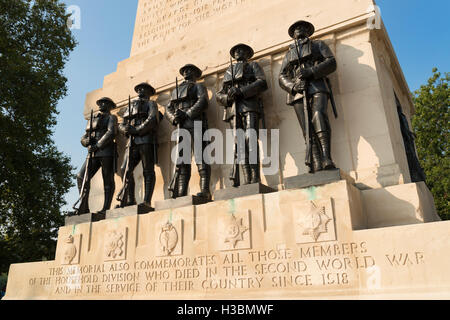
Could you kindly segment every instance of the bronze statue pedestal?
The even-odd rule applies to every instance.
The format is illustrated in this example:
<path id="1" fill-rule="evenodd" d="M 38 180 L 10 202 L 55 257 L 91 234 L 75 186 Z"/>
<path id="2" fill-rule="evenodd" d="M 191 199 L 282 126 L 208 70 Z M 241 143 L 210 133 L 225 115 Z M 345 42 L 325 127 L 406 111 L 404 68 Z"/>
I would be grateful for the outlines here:
<path id="1" fill-rule="evenodd" d="M 224 189 L 218 190 L 214 192 L 214 201 L 226 200 L 243 197 L 258 194 L 262 194 L 275 192 L 276 190 L 263 184 L 259 183 L 252 184 L 244 185 L 237 187 L 231 187 Z"/>
<path id="2" fill-rule="evenodd" d="M 155 204 L 155 210 L 157 211 L 182 207 L 204 204 L 210 201 L 206 198 L 192 195 L 188 195 L 190 196 L 179 197 L 175 199 L 168 199 L 160 201 L 156 201 Z"/>
<path id="3" fill-rule="evenodd" d="M 95 222 L 100 221 L 105 219 L 105 213 L 86 213 L 86 214 L 67 216 L 65 218 L 65 226 L 74 225 L 89 222 Z"/>
<path id="4" fill-rule="evenodd" d="M 144 214 L 155 211 L 155 209 L 146 205 L 142 204 L 138 204 L 140 205 L 135 205 L 129 206 L 122 208 L 117 208 L 109 210 L 106 213 L 106 219 L 112 219 L 122 217 L 137 215 Z"/>
<path id="5" fill-rule="evenodd" d="M 349 184 L 354 185 L 355 182 L 353 178 L 343 171 L 338 168 L 336 169 L 319 171 L 313 174 L 312 173 L 308 173 L 296 176 L 290 177 L 284 179 L 284 189 L 297 189 L 306 188 L 314 186 L 318 186 L 342 180 L 347 180 Z"/>

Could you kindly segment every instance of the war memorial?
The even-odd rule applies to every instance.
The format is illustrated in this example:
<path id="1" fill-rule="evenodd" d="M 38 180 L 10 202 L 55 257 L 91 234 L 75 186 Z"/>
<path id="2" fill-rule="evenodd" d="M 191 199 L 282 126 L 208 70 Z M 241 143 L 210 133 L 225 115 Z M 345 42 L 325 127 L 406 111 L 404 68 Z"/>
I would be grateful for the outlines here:
<path id="1" fill-rule="evenodd" d="M 450 299 L 450 222 L 440 221 L 410 141 L 406 140 L 414 108 L 409 89 L 383 23 L 376 14 L 373 0 L 285 0 L 271 1 L 249 0 L 139 0 L 130 57 L 118 63 L 116 72 L 105 76 L 102 88 L 87 93 L 84 109 L 79 112 L 87 121 L 86 128 L 80 128 L 81 143 L 86 147 L 86 162 L 78 175 L 80 199 L 59 230 L 55 260 L 11 265 L 5 299 L 150 299 L 154 300 L 265 299 Z M 188 162 L 179 161 L 186 153 L 179 150 L 187 136 L 192 137 L 193 152 Z M 224 161 L 208 162 L 202 156 L 216 146 L 213 156 Z M 231 148 L 219 143 L 219 136 L 225 137 Z M 237 132 L 254 133 L 245 135 L 241 144 Z"/>

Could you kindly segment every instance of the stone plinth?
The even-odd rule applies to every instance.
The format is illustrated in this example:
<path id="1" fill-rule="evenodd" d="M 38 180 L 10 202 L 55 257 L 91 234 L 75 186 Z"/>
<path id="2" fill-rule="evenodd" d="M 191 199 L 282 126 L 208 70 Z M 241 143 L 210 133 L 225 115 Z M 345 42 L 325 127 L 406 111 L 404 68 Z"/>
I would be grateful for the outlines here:
<path id="1" fill-rule="evenodd" d="M 339 169 L 335 169 L 331 170 L 325 170 L 314 173 L 307 173 L 299 176 L 289 177 L 284 179 L 284 189 L 296 189 L 322 185 L 338 181 L 345 179 L 351 184 L 355 183 L 354 179 L 347 174 L 343 171 Z"/>
<path id="2" fill-rule="evenodd" d="M 137 215 L 138 214 L 145 214 L 154 211 L 155 209 L 148 206 L 144 204 L 141 204 L 137 205 L 129 206 L 122 208 L 117 208 L 109 210 L 106 213 L 106 219 L 113 219 L 121 217 Z"/>
<path id="3" fill-rule="evenodd" d="M 86 214 L 67 216 L 65 218 L 65 224 L 66 226 L 70 225 L 74 225 L 89 222 L 93 222 L 100 221 L 104 219 L 105 219 L 105 213 L 88 213 Z"/>
<path id="4" fill-rule="evenodd" d="M 203 204 L 208 202 L 208 199 L 202 197 L 190 195 L 189 196 L 179 197 L 175 199 L 168 199 L 161 201 L 156 201 L 155 205 L 155 209 L 158 210 L 163 210 L 176 208 L 190 206 Z"/>
<path id="5" fill-rule="evenodd" d="M 244 185 L 237 187 L 230 187 L 223 189 L 217 190 L 214 194 L 214 201 L 226 200 L 253 195 L 260 194 L 270 193 L 275 191 L 274 189 L 260 183 L 256 183 L 252 184 Z"/>
<path id="6" fill-rule="evenodd" d="M 285 299 L 450 299 L 450 260 L 446 257 L 450 249 L 449 222 L 424 223 L 418 214 L 415 224 L 379 228 L 371 225 L 377 212 L 370 208 L 375 201 L 389 201 L 385 195 L 366 194 L 344 180 L 310 188 L 294 189 L 154 212 L 146 215 L 136 215 L 60 227 L 55 261 L 11 265 L 5 299 Z M 385 192 L 397 197 L 417 189 L 416 200 L 409 201 L 419 208 L 427 205 L 427 198 L 420 196 L 421 184 L 408 184 L 403 191 L 389 189 Z M 395 205 L 389 215 L 401 217 L 410 214 L 414 209 Z"/>

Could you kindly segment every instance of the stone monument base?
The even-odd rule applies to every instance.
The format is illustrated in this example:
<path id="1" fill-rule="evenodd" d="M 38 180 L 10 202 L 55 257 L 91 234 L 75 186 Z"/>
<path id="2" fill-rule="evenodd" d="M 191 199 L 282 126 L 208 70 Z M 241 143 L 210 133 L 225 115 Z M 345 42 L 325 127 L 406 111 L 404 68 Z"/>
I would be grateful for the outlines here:
<path id="1" fill-rule="evenodd" d="M 227 200 L 247 196 L 258 194 L 262 194 L 269 193 L 277 191 L 265 185 L 260 183 L 255 183 L 253 184 L 244 185 L 237 187 L 230 187 L 223 189 L 217 190 L 214 194 L 214 201 Z"/>
<path id="2" fill-rule="evenodd" d="M 189 206 L 204 204 L 208 202 L 209 202 L 209 200 L 203 197 L 196 196 L 192 195 L 188 195 L 190 196 L 179 197 L 175 199 L 168 199 L 160 201 L 156 201 L 155 204 L 155 210 L 162 210 L 171 209 Z"/>
<path id="3" fill-rule="evenodd" d="M 305 188 L 313 186 L 317 186 L 338 181 L 345 179 L 351 184 L 355 183 L 354 179 L 341 169 L 337 168 L 338 169 L 326 170 L 320 171 L 313 174 L 312 173 L 308 173 L 296 176 L 285 178 L 284 183 L 285 189 L 294 189 Z"/>
<path id="4" fill-rule="evenodd" d="M 128 216 L 131 216 L 139 214 L 144 214 L 155 211 L 155 209 L 144 204 L 138 204 L 140 205 L 127 206 L 127 207 L 111 209 L 106 212 L 106 219 L 111 219 Z"/>
<path id="5" fill-rule="evenodd" d="M 313 187 L 246 196 L 220 201 L 156 211 L 150 214 L 124 216 L 95 222 L 91 221 L 60 228 L 55 260 L 11 265 L 5 299 L 271 299 L 450 299 L 450 260 L 447 254 L 450 250 L 450 221 L 443 222 L 439 220 L 425 193 L 423 183 L 401 185 L 382 189 L 361 191 L 345 179 Z M 377 203 L 383 203 L 377 210 L 372 207 Z M 386 226 L 400 221 L 404 225 Z"/>
<path id="6" fill-rule="evenodd" d="M 83 223 L 94 222 L 100 221 L 105 219 L 105 213 L 86 213 L 86 214 L 67 216 L 65 218 L 65 224 L 66 226 L 71 225 L 75 225 Z"/>

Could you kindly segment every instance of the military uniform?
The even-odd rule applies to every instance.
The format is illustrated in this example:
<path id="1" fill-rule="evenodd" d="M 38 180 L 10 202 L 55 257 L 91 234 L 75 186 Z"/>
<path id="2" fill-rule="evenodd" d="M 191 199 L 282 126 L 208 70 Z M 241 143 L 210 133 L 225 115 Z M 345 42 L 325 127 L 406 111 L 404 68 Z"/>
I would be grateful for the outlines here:
<path id="1" fill-rule="evenodd" d="M 306 38 L 301 40 L 294 39 L 298 44 L 291 44 L 287 53 L 284 58 L 279 76 L 279 83 L 282 89 L 287 90 L 287 104 L 293 106 L 306 140 L 305 123 L 305 118 L 303 100 L 303 92 L 297 90 L 296 84 L 300 81 L 306 91 L 311 118 L 309 120 L 312 126 L 311 130 L 313 134 L 312 155 L 313 163 L 309 164 L 311 172 L 319 171 L 323 169 L 328 169 L 335 168 L 334 164 L 331 159 L 331 129 L 327 113 L 328 100 L 331 94 L 329 83 L 326 77 L 335 71 L 337 67 L 335 58 L 329 47 L 323 41 Z M 314 27 L 307 22 L 300 21 L 291 26 L 289 33 L 293 38 L 293 30 L 299 26 L 309 29 L 309 37 L 314 31 Z M 302 77 L 302 70 L 307 70 L 308 77 Z"/>
<path id="2" fill-rule="evenodd" d="M 196 79 L 200 78 L 202 73 L 199 68 L 192 64 L 188 64 L 179 70 L 182 76 L 187 67 L 193 69 L 193 78 L 185 79 L 171 94 L 171 99 L 165 114 L 168 121 L 174 125 L 180 125 L 180 129 L 184 129 L 188 130 L 191 136 L 191 142 L 194 142 L 195 137 L 194 130 L 194 122 L 199 120 L 202 124 L 202 154 L 209 141 L 203 141 L 204 132 L 208 129 L 208 123 L 206 113 L 208 106 L 208 96 L 207 91 L 204 85 L 196 82 Z M 172 196 L 174 198 L 187 195 L 187 190 L 191 174 L 191 163 L 177 164 L 179 173 L 174 192 Z M 210 183 L 211 169 L 210 165 L 205 163 L 203 156 L 201 161 L 196 161 L 200 177 L 200 186 L 201 192 L 196 195 L 211 199 L 210 188 Z M 180 121 L 177 114 L 183 114 L 185 115 Z"/>
<path id="3" fill-rule="evenodd" d="M 90 181 L 101 166 L 104 188 L 104 204 L 101 213 L 111 208 L 110 207 L 115 189 L 114 175 L 115 173 L 116 147 L 114 139 L 117 133 L 117 118 L 108 111 L 98 113 L 93 117 L 92 126 L 92 131 L 90 131 L 90 120 L 88 123 L 86 131 L 81 140 L 81 143 L 84 147 L 95 146 L 96 151 L 92 153 L 91 163 L 90 163 L 86 182 L 86 195 L 82 200 L 77 214 L 90 213 L 88 202 L 90 186 Z M 77 175 L 77 182 L 80 193 L 82 186 L 89 158 L 88 158 Z M 110 98 L 103 98 L 96 102 L 98 104 L 102 101 L 107 101 L 112 107 L 116 105 Z"/>
<path id="4" fill-rule="evenodd" d="M 151 199 L 153 194 L 156 181 L 154 166 L 157 161 L 157 131 L 159 123 L 159 113 L 157 105 L 154 101 L 149 100 L 149 96 L 153 95 L 155 91 L 150 85 L 143 83 L 135 87 L 136 93 L 140 87 L 145 87 L 148 93 L 148 97 L 140 97 L 136 100 L 132 101 L 130 111 L 127 109 L 123 116 L 123 121 L 119 126 L 120 133 L 130 137 L 127 147 L 130 155 L 129 160 L 126 156 L 122 165 L 122 171 L 124 175 L 127 174 L 128 184 L 125 193 L 124 200 L 121 206 L 136 205 L 135 194 L 135 183 L 133 173 L 136 166 L 142 161 L 144 181 L 144 204 L 150 207 Z M 128 161 L 128 171 L 125 170 Z M 131 127 L 134 130 L 126 130 Z"/>
<path id="5" fill-rule="evenodd" d="M 216 100 L 225 107 L 224 116 L 223 120 L 230 123 L 231 127 L 245 130 L 252 129 L 256 130 L 257 138 L 259 135 L 259 126 L 260 120 L 263 115 L 263 108 L 260 94 L 268 88 L 264 72 L 258 63 L 253 61 L 246 61 L 253 56 L 253 48 L 243 44 L 238 44 L 231 49 L 230 53 L 233 58 L 236 50 L 240 47 L 246 50 L 248 53 L 245 59 L 240 60 L 228 68 L 224 76 L 222 89 L 216 95 Z M 258 145 L 249 143 L 249 135 L 246 133 L 244 163 L 242 166 L 244 177 L 244 184 L 260 182 L 259 155 Z M 229 94 L 233 86 L 238 88 L 241 93 L 240 97 L 235 101 L 231 100 Z M 257 163 L 251 164 L 249 160 L 249 153 L 257 153 Z M 236 111 L 232 110 L 233 101 L 235 105 Z M 252 149 L 256 147 L 256 151 Z M 236 118 L 234 117 L 236 112 Z"/>

